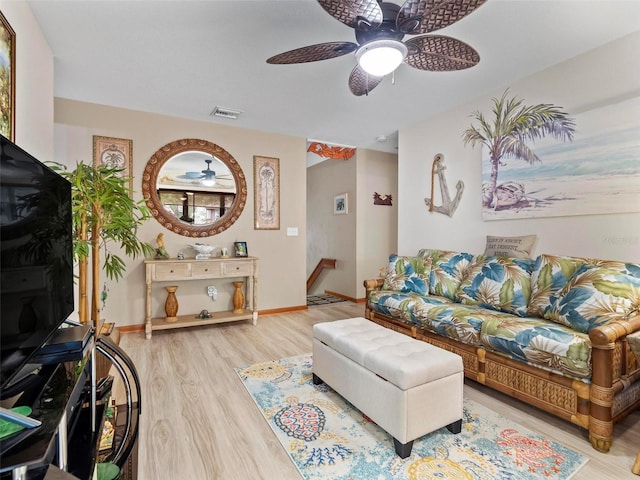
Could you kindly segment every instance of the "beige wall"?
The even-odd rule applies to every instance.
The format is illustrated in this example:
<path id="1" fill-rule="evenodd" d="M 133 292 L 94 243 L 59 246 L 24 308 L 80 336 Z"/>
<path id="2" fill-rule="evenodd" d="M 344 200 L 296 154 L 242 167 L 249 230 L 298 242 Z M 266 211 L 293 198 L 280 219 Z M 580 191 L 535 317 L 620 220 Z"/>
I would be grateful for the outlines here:
<path id="1" fill-rule="evenodd" d="M 16 108 L 15 121 L 15 143 L 43 162 L 53 158 L 54 144 L 53 112 L 54 108 L 53 93 L 54 77 L 52 53 L 28 5 L 24 2 L 1 2 L 2 12 L 16 34 L 16 52 L 15 63 L 16 73 L 15 104 Z"/>
<path id="2" fill-rule="evenodd" d="M 227 231 L 207 239 L 207 243 L 231 248 L 234 241 L 246 241 L 250 255 L 259 257 L 259 310 L 298 307 L 306 304 L 305 269 L 306 236 L 305 209 L 306 202 L 305 167 L 306 143 L 305 139 L 241 129 L 213 123 L 189 120 L 57 98 L 55 102 L 55 160 L 72 167 L 78 162 L 92 162 L 92 135 L 109 136 L 133 140 L 134 199 L 141 200 L 141 176 L 146 163 L 154 152 L 167 143 L 182 138 L 201 138 L 218 144 L 235 157 L 245 173 L 249 191 L 247 204 L 239 220 Z M 281 230 L 253 230 L 253 159 L 254 155 L 280 158 Z M 117 283 L 107 281 L 108 300 L 102 316 L 120 326 L 142 324 L 144 320 L 144 271 L 142 259 L 128 260 L 126 276 Z M 193 281 L 181 285 L 177 293 L 181 313 L 199 312 L 203 308 L 213 311 L 230 309 L 233 288 L 230 281 Z M 153 244 L 158 233 L 163 232 L 167 250 L 174 258 L 180 249 L 190 256 L 196 254 L 189 247 L 190 239 L 164 229 L 155 219 L 151 219 L 140 229 L 139 238 Z M 161 284 L 154 288 L 153 316 L 161 316 L 166 295 Z M 206 294 L 206 286 L 211 282 L 220 290 L 218 300 L 214 303 Z M 298 227 L 300 235 L 296 237 L 286 237 L 287 227 Z"/>
<path id="3" fill-rule="evenodd" d="M 321 258 L 336 258 L 336 270 L 326 270 L 316 282 L 310 293 L 323 292 L 327 290 L 351 297 L 355 297 L 356 267 L 356 239 L 357 213 L 356 180 L 358 153 L 348 161 L 330 159 L 307 168 L 307 195 L 306 199 L 307 221 L 307 278 L 311 273 Z M 348 215 L 333 215 L 333 201 L 335 196 L 342 193 L 348 193 Z"/>
<path id="4" fill-rule="evenodd" d="M 481 151 L 478 145 L 475 149 L 462 145 L 461 134 L 470 124 L 469 114 L 475 110 L 490 113 L 490 97 L 501 95 L 506 85 L 475 101 L 444 113 L 435 118 L 401 130 L 399 134 L 399 202 L 398 245 L 400 254 L 414 254 L 421 248 L 437 248 L 479 253 L 484 251 L 486 235 L 519 235 L 536 234 L 539 240 L 533 254 L 548 253 L 572 255 L 640 262 L 640 213 L 504 220 L 484 222 L 481 215 Z M 551 103 L 562 106 L 568 111 L 578 113 L 640 95 L 640 33 L 636 33 L 553 67 L 509 86 L 511 93 L 525 99 L 527 103 Z M 423 199 L 430 194 L 430 171 L 433 157 L 438 151 L 445 155 L 447 181 L 451 191 L 458 180 L 464 180 L 465 188 L 460 205 L 452 218 L 436 213 L 429 213 Z M 436 205 L 441 204 L 439 189 L 436 184 Z"/>
<path id="5" fill-rule="evenodd" d="M 398 168 L 397 155 L 369 150 L 359 150 L 357 169 L 358 215 L 356 256 L 357 254 L 356 297 L 363 300 L 366 294 L 363 285 L 364 280 L 378 277 L 381 268 L 386 267 L 389 254 L 397 252 L 398 198 Z M 381 195 L 392 194 L 392 206 L 373 205 L 373 197 L 374 191 Z"/>
<path id="6" fill-rule="evenodd" d="M 393 198 L 397 198 L 397 155 L 362 149 L 358 149 L 356 155 L 349 160 L 327 160 L 308 168 L 307 181 L 307 278 L 321 258 L 333 258 L 337 260 L 336 270 L 325 270 L 309 293 L 336 292 L 351 298 L 364 299 L 363 280 L 377 277 L 379 269 L 385 265 L 389 254 L 397 250 L 397 203 L 390 207 L 373 205 L 373 193 L 392 194 Z M 338 193 L 348 193 L 348 215 L 333 215 L 333 199 Z"/>

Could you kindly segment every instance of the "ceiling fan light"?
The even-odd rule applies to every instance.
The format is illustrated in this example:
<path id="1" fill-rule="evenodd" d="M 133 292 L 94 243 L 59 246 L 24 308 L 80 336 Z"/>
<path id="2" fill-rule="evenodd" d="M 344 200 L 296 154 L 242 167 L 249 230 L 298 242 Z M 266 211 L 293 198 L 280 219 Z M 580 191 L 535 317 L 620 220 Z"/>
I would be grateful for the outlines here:
<path id="1" fill-rule="evenodd" d="M 402 42 L 395 40 L 378 40 L 367 43 L 357 50 L 355 55 L 359 65 L 363 70 L 371 75 L 381 77 L 393 72 L 402 62 L 406 56 L 408 51 L 406 46 Z"/>
<path id="2" fill-rule="evenodd" d="M 216 183 L 215 178 L 207 178 L 203 180 L 201 182 L 203 186 L 211 187 L 215 185 Z"/>

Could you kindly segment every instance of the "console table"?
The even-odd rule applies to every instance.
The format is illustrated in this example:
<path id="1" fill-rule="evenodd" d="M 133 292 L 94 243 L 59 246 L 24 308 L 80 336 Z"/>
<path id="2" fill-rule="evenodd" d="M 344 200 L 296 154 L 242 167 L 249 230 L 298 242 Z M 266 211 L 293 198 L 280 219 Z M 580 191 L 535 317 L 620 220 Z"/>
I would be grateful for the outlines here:
<path id="1" fill-rule="evenodd" d="M 231 258 L 214 258 L 206 260 L 185 259 L 153 260 L 145 260 L 146 276 L 146 306 L 145 329 L 146 338 L 150 340 L 153 330 L 162 330 L 251 319 L 255 326 L 257 322 L 257 291 L 258 259 L 254 257 L 233 257 Z M 157 282 L 177 282 L 226 278 L 230 279 L 245 277 L 244 288 L 245 305 L 241 312 L 237 313 L 233 310 L 210 312 L 211 318 L 198 318 L 198 312 L 185 315 L 178 315 L 176 321 L 167 322 L 164 317 L 151 318 L 152 283 Z"/>

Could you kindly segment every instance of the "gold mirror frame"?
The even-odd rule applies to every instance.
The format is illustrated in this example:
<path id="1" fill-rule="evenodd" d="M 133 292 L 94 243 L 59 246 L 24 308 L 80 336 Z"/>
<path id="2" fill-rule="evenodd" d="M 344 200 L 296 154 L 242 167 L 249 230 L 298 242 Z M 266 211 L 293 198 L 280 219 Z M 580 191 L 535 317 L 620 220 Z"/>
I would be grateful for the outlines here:
<path id="1" fill-rule="evenodd" d="M 224 231 L 236 222 L 245 207 L 247 199 L 247 186 L 244 172 L 233 156 L 217 144 L 205 140 L 189 138 L 177 140 L 162 147 L 152 155 L 145 167 L 142 178 L 142 195 L 152 214 L 160 224 L 169 230 L 187 237 L 206 237 L 218 234 Z M 196 226 L 181 221 L 173 215 L 166 211 L 159 197 L 157 189 L 158 177 L 160 170 L 165 163 L 176 155 L 187 151 L 201 151 L 216 157 L 228 166 L 236 184 L 236 197 L 231 206 L 220 219 L 210 225 Z"/>

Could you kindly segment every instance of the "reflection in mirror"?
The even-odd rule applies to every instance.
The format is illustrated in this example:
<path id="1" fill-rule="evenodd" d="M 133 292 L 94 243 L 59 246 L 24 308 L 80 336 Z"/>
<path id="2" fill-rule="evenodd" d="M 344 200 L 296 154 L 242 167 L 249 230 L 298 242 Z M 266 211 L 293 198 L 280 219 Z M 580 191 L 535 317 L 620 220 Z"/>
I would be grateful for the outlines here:
<path id="1" fill-rule="evenodd" d="M 214 156 L 198 151 L 186 151 L 169 158 L 160 170 L 156 187 L 161 202 L 167 210 L 183 221 L 195 225 L 207 225 L 219 220 L 232 205 L 236 194 L 236 184 L 228 167 L 219 159 Z"/>
<path id="2" fill-rule="evenodd" d="M 244 174 L 237 162 L 228 152 L 217 145 L 203 140 L 193 139 L 182 139 L 164 146 L 153 155 L 145 168 L 142 185 L 143 195 L 155 218 L 168 229 L 186 236 L 205 237 L 224 231 L 236 221 L 245 205 L 247 192 Z"/>

